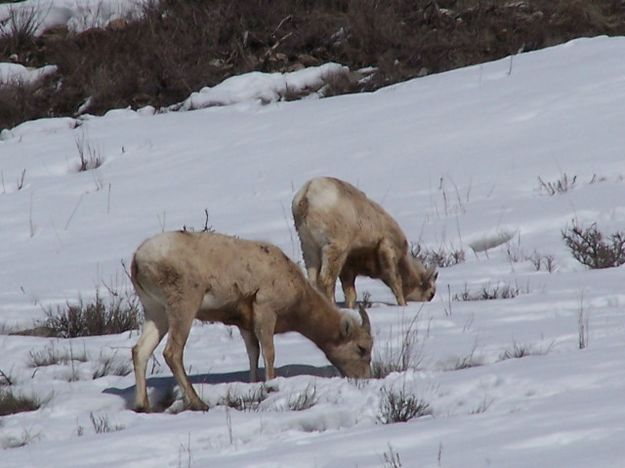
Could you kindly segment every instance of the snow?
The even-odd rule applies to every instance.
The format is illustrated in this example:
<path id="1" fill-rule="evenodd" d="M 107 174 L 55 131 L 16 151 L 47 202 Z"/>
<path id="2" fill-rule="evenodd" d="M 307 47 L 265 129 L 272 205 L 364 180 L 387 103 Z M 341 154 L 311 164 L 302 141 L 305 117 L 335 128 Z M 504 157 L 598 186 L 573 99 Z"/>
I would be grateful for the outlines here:
<path id="1" fill-rule="evenodd" d="M 0 86 L 8 84 L 19 83 L 25 84 L 32 83 L 49 74 L 53 74 L 57 71 L 57 67 L 54 65 L 49 65 L 39 68 L 29 68 L 19 64 L 7 63 L 0 63 Z"/>
<path id="2" fill-rule="evenodd" d="M 274 73 L 252 72 L 242 75 L 231 77 L 213 87 L 204 87 L 198 92 L 193 93 L 179 105 L 171 106 L 175 110 L 193 110 L 216 106 L 224 106 L 251 101 L 265 104 L 285 99 L 290 92 L 295 96 L 305 93 L 312 93 L 317 91 L 325 85 L 333 76 L 349 74 L 349 68 L 332 62 L 320 66 L 307 68 L 285 73 Z"/>
<path id="3" fill-rule="evenodd" d="M 418 368 L 363 382 L 328 376 L 325 356 L 309 341 L 294 332 L 276 337 L 276 366 L 297 371 L 269 382 L 267 397 L 255 412 L 230 409 L 219 403 L 228 395 L 258 391 L 260 384 L 247 384 L 248 360 L 239 333 L 221 324 L 194 325 L 186 347 L 185 365 L 201 397 L 212 406 L 207 413 L 182 412 L 179 397 L 166 413 L 133 413 L 134 375 L 90 378 L 107 356 L 128 365 L 137 332 L 69 340 L 0 335 L 0 369 L 10 376 L 16 390 L 43 400 L 40 410 L 0 418 L 0 443 L 7 448 L 1 454 L 3 467 L 99 467 L 208 466 L 231 467 L 380 467 L 391 446 L 404 466 L 435 467 L 622 466 L 625 455 L 625 331 L 623 267 L 590 271 L 574 260 L 561 239 L 561 231 L 573 218 L 584 224 L 595 222 L 604 233 L 625 229 L 625 61 L 625 38 L 600 37 L 515 56 L 512 64 L 506 59 L 413 80 L 372 93 L 262 105 L 255 102 L 184 112 L 118 109 L 102 117 L 34 120 L 2 133 L 0 140 L 0 264 L 0 326 L 26 328 L 44 316 L 43 308 L 93 296 L 103 282 L 128 287 L 122 268 L 142 240 L 164 229 L 203 228 L 205 208 L 211 225 L 220 232 L 273 242 L 298 262 L 302 258 L 289 211 L 291 199 L 306 179 L 327 174 L 352 182 L 392 213 L 411 240 L 433 248 L 464 248 L 467 262 L 440 270 L 437 295 L 432 302 L 398 307 L 382 282 L 358 278 L 359 297 L 370 291 L 373 303 L 369 313 L 375 335 L 374 353 L 395 352 L 408 325 L 416 326 Z M 383 388 L 410 392 L 429 404 L 433 414 L 402 423 L 381 424 L 378 417 Z M 53 344 L 60 351 L 86 354 L 87 361 L 32 369 L 29 355 Z M 152 402 L 175 384 L 162 356 L 162 342 L 148 368 Z M 507 300 L 453 301 L 453 295 L 491 285 L 515 285 L 521 294 Z M 82 173 L 75 170 L 81 138 L 105 161 L 100 168 Z M 565 174 L 578 177 L 571 190 L 551 197 L 541 190 L 538 178 L 553 182 Z M 301 412 L 288 409 L 288 400 L 314 386 L 317 402 Z M 536 252 L 554 257 L 555 271 L 536 270 L 526 257 Z M 580 310 L 588 321 L 588 347 L 578 349 Z M 106 419 L 115 431 L 97 434 L 91 417 Z M 514 359 L 508 355 L 521 349 L 530 355 Z M 496 247 L 503 233 L 514 238 Z"/>

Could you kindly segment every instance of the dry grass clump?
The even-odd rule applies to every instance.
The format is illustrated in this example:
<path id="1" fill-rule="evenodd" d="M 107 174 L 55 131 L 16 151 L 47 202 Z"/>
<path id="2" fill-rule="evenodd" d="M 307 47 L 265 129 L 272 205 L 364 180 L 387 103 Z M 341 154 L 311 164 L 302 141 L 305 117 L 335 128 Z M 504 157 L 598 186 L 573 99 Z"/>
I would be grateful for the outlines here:
<path id="1" fill-rule="evenodd" d="M 49 307 L 45 310 L 46 318 L 43 323 L 44 327 L 49 330 L 54 336 L 62 338 L 72 338 L 76 337 L 115 334 L 130 330 L 138 329 L 141 318 L 141 309 L 136 296 L 129 294 L 113 294 L 105 300 L 98 291 L 92 301 L 85 301 L 80 297 L 76 303 L 68 303 L 64 306 Z"/>
<path id="2" fill-rule="evenodd" d="M 400 325 L 398 332 L 391 329 L 390 336 L 383 342 L 376 345 L 376 352 L 371 364 L 373 378 L 382 379 L 394 372 L 404 372 L 410 369 L 415 369 L 419 367 L 422 359 L 422 352 L 423 342 L 420 338 L 418 326 L 419 314 L 417 314 L 408 322 L 403 321 Z"/>
<path id="3" fill-rule="evenodd" d="M 37 398 L 19 394 L 10 388 L 0 388 L 0 416 L 4 416 L 17 413 L 36 410 L 41 406 L 41 402 Z"/>
<path id="4" fill-rule="evenodd" d="M 442 246 L 437 249 L 433 249 L 424 247 L 419 244 L 413 244 L 411 247 L 410 252 L 413 257 L 418 259 L 425 265 L 430 266 L 434 266 L 443 268 L 453 266 L 465 262 L 465 253 L 463 249 L 456 249 L 452 248 L 448 249 Z"/>
<path id="5" fill-rule="evenodd" d="M 477 301 L 486 300 L 509 299 L 517 297 L 521 292 L 520 288 L 516 285 L 502 283 L 498 283 L 493 286 L 489 284 L 482 286 L 478 291 L 470 291 L 466 285 L 462 292 L 454 294 L 453 300 L 458 301 Z"/>
<path id="6" fill-rule="evenodd" d="M 381 390 L 382 397 L 380 402 L 378 418 L 382 424 L 386 424 L 402 422 L 406 422 L 414 418 L 432 414 L 431 409 L 429 404 L 415 395 L 405 391 L 405 389 L 396 390 L 383 387 Z"/>

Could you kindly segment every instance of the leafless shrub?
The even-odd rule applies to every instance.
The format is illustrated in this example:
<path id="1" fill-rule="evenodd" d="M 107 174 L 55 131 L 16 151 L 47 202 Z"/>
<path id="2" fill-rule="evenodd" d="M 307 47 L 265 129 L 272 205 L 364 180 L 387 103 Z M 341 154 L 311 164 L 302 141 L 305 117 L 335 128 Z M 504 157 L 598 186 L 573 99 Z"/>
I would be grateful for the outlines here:
<path id="1" fill-rule="evenodd" d="M 403 320 L 400 326 L 400 331 L 396 335 L 391 327 L 389 338 L 385 342 L 385 347 L 380 344 L 375 347 L 376 351 L 372 364 L 372 377 L 380 379 L 384 378 L 393 372 L 404 372 L 410 369 L 416 369 L 420 364 L 422 359 L 421 352 L 422 346 L 419 342 L 418 320 L 420 315 L 418 312 L 407 324 Z"/>
<path id="2" fill-rule="evenodd" d="M 579 226 L 576 221 L 572 221 L 571 225 L 561 231 L 562 237 L 565 243 L 576 260 L 592 269 L 597 269 L 614 267 L 619 266 L 625 263 L 625 232 L 618 231 L 611 234 L 606 238 L 597 228 L 596 222 L 587 227 Z"/>
<path id="3" fill-rule="evenodd" d="M 41 405 L 40 400 L 35 397 L 17 394 L 14 390 L 7 388 L 0 388 L 0 416 L 4 416 L 17 413 L 37 410 Z"/>
<path id="4" fill-rule="evenodd" d="M 290 396 L 287 402 L 287 407 L 292 411 L 300 411 L 308 409 L 315 405 L 318 401 L 318 397 L 317 393 L 316 386 L 312 385 L 308 385 L 304 390 L 300 392 L 296 392 Z"/>
<path id="5" fill-rule="evenodd" d="M 93 375 L 93 379 L 97 379 L 108 375 L 121 376 L 129 375 L 133 371 L 131 364 L 126 361 L 120 361 L 114 353 L 113 355 L 101 356 L 100 355 L 99 364 Z"/>
<path id="6" fill-rule="evenodd" d="M 388 450 L 383 454 L 384 468 L 400 468 L 403 466 L 399 455 L 393 448 L 389 442 L 388 446 Z"/>
<path id="7" fill-rule="evenodd" d="M 382 387 L 378 416 L 378 420 L 383 424 L 387 424 L 401 422 L 406 422 L 414 418 L 432 414 L 431 409 L 429 404 L 413 394 L 407 393 L 405 389 L 397 390 Z"/>
<path id="8" fill-rule="evenodd" d="M 552 196 L 565 193 L 571 190 L 575 187 L 577 176 L 573 176 L 571 179 L 565 172 L 559 178 L 553 181 L 549 181 L 545 182 L 541 177 L 538 177 L 539 185 L 539 190 L 546 193 L 547 195 Z"/>
<path id="9" fill-rule="evenodd" d="M 53 341 L 42 349 L 29 351 L 29 366 L 34 368 L 39 367 L 44 367 L 54 365 L 65 365 L 71 363 L 72 361 L 85 362 L 89 360 L 85 349 L 80 352 L 75 352 L 71 345 L 65 349 L 58 349 Z"/>
<path id="10" fill-rule="evenodd" d="M 94 430 L 97 434 L 114 432 L 119 431 L 124 429 L 125 427 L 122 425 L 111 424 L 110 419 L 108 415 L 97 415 L 92 412 L 91 411 L 89 416 Z"/>
<path id="11" fill-rule="evenodd" d="M 460 370 L 469 368 L 476 367 L 483 365 L 483 362 L 477 358 L 476 358 L 475 354 L 476 348 L 476 343 L 470 353 L 462 357 L 458 358 L 452 367 L 452 370 Z"/>
<path id="12" fill-rule="evenodd" d="M 412 244 L 410 252 L 413 257 L 419 259 L 424 265 L 442 267 L 442 268 L 456 265 L 465 261 L 465 252 L 461 249 L 447 249 L 443 246 L 435 249 L 424 247 L 417 243 L 418 244 Z"/>
<path id="13" fill-rule="evenodd" d="M 35 45 L 35 35 L 41 23 L 38 14 L 38 9 L 36 6 L 28 7 L 15 6 L 11 5 L 8 11 L 8 16 L 0 24 L 0 41 L 5 42 L 5 48 L 11 53 L 19 56 L 20 53 L 31 48 Z"/>
<path id="14" fill-rule="evenodd" d="M 260 404 L 268 397 L 268 391 L 265 385 L 261 385 L 256 388 L 252 389 L 246 393 L 235 393 L 230 387 L 222 400 L 221 404 L 239 411 L 245 411 L 249 412 L 254 411 L 258 411 Z"/>
<path id="15" fill-rule="evenodd" d="M 485 285 L 479 290 L 475 292 L 470 291 L 465 283 L 465 289 L 460 293 L 454 294 L 453 300 L 458 301 L 478 301 L 485 300 L 510 299 L 519 295 L 521 291 L 517 285 L 502 283 L 498 283 L 493 286 L 489 284 Z"/>
<path id="16" fill-rule="evenodd" d="M 63 338 L 70 338 L 82 336 L 89 336 L 121 333 L 125 331 L 138 329 L 141 315 L 139 303 L 136 297 L 129 292 L 124 294 L 110 295 L 106 301 L 97 290 L 93 302 L 85 302 L 80 296 L 77 303 L 72 304 L 67 302 L 65 307 L 57 306 L 55 310 L 51 307 L 45 309 L 46 318 L 43 325 L 53 332 L 55 336 Z"/>
<path id="17" fill-rule="evenodd" d="M 537 272 L 538 271 L 544 270 L 551 273 L 556 269 L 555 257 L 552 255 L 545 255 L 538 252 L 534 251 L 532 255 L 526 258 L 532 263 Z"/>

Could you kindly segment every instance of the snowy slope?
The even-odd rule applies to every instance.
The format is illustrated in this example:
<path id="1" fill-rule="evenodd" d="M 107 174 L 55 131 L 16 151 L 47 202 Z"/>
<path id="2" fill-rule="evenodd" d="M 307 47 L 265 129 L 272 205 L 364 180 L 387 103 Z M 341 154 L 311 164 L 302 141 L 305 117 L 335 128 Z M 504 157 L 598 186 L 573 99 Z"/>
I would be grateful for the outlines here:
<path id="1" fill-rule="evenodd" d="M 302 375 L 274 380 L 274 390 L 256 412 L 239 412 L 215 405 L 208 413 L 136 414 L 131 411 L 134 376 L 89 379 L 98 356 L 113 354 L 128 363 L 137 333 L 65 341 L 0 335 L 0 369 L 11 374 L 21 390 L 47 397 L 41 410 L 1 418 L 0 436 L 4 446 L 21 439 L 32 440 L 26 446 L 2 451 L 2 466 L 204 466 L 307 467 L 382 466 L 390 444 L 405 466 L 481 467 L 500 466 L 616 467 L 625 465 L 625 296 L 623 268 L 589 271 L 570 257 L 559 232 L 574 218 L 608 232 L 625 228 L 625 38 L 594 38 L 495 62 L 410 81 L 374 93 L 267 105 L 250 102 L 189 112 L 112 111 L 102 118 L 38 120 L 4 132 L 0 138 L 0 265 L 0 322 L 7 327 L 27 327 L 43 316 L 42 306 L 92 295 L 102 282 L 123 281 L 122 265 L 144 238 L 162 230 L 204 225 L 204 210 L 217 231 L 274 242 L 296 261 L 301 257 L 290 214 L 290 199 L 303 182 L 316 175 L 334 175 L 358 186 L 395 216 L 410 240 L 432 247 L 463 248 L 468 261 L 440 271 L 438 293 L 432 303 L 394 307 L 392 293 L 377 281 L 358 279 L 359 295 L 369 290 L 375 303 L 370 311 L 378 352 L 397 342 L 399 330 L 414 318 L 419 329 L 419 369 L 364 383 Z M 248 370 L 242 339 L 223 325 L 196 325 L 187 344 L 185 362 L 202 397 L 213 406 L 232 384 L 200 383 L 210 376 Z M 429 402 L 434 414 L 402 424 L 382 425 L 377 419 L 382 387 L 407 389 Z M 43 348 L 54 340 L 56 347 L 85 350 L 91 360 L 77 365 L 82 380 L 67 382 L 68 365 L 35 371 L 27 366 L 29 351 Z M 508 248 L 554 256 L 557 269 L 552 273 L 536 271 L 529 260 L 512 261 L 504 246 L 474 255 L 468 245 L 503 232 L 516 233 Z M 288 334 L 276 338 L 276 365 L 327 365 L 324 355 L 300 335 Z M 522 293 L 514 299 L 485 301 L 450 301 L 450 295 L 497 284 L 517 285 Z M 539 190 L 538 177 L 551 182 L 565 174 L 578 177 L 573 190 L 551 197 Z M 285 410 L 285 400 L 313 385 L 319 400 L 311 409 L 299 412 Z M 77 173 L 77 141 L 105 160 L 97 170 Z M 150 382 L 156 395 L 173 382 L 160 355 L 163 344 L 155 352 L 162 366 Z M 95 435 L 89 413 L 105 416 L 124 430 Z M 578 312 L 581 307 L 589 320 L 589 347 L 578 350 Z M 500 359 L 514 344 L 531 349 L 534 355 L 520 359 Z M 453 370 L 467 357 L 482 366 Z M 259 386 L 241 383 L 232 387 L 244 392 Z"/>

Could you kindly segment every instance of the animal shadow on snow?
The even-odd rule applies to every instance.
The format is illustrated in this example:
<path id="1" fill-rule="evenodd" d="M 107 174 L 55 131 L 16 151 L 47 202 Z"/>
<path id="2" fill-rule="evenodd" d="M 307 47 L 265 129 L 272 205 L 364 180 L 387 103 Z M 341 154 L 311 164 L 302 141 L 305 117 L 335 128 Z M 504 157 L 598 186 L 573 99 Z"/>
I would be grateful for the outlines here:
<path id="1" fill-rule="evenodd" d="M 339 372 L 332 365 L 319 367 L 307 365 L 287 365 L 275 369 L 277 377 L 282 377 L 286 378 L 291 377 L 305 375 L 328 378 L 340 376 Z M 189 378 L 193 384 L 218 384 L 240 382 L 249 383 L 249 370 L 225 373 L 208 373 L 204 374 L 190 375 Z M 160 377 L 151 377 L 147 379 L 147 385 L 157 393 L 162 394 L 173 388 L 178 384 L 173 376 L 162 376 Z M 134 408 L 135 390 L 137 386 L 133 385 L 123 389 L 112 387 L 103 390 L 103 393 L 117 395 L 124 399 L 128 408 Z M 259 368 L 259 376 L 264 381 L 264 368 Z"/>

